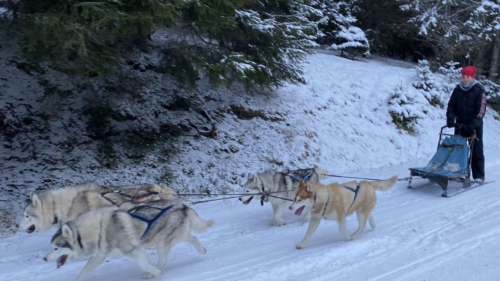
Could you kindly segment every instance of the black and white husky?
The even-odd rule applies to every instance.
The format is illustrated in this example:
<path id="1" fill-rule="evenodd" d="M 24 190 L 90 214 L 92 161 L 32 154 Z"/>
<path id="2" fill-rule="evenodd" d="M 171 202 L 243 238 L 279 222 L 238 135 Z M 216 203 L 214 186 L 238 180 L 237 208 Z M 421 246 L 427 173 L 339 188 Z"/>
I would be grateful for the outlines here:
<path id="1" fill-rule="evenodd" d="M 170 249 L 181 241 L 185 241 L 193 245 L 200 253 L 205 254 L 206 250 L 197 238 L 190 234 L 191 230 L 201 232 L 206 230 L 213 225 L 213 221 L 202 220 L 193 209 L 183 204 L 176 204 L 168 207 L 163 216 L 153 226 L 127 212 L 119 210 L 114 207 L 106 207 L 91 211 L 79 216 L 74 220 L 63 225 L 52 238 L 52 250 L 45 256 L 44 261 L 57 261 L 58 268 L 64 265 L 69 258 L 89 258 L 88 262 L 75 280 L 84 281 L 108 256 L 125 255 L 134 259 L 145 272 L 142 277 L 147 279 L 159 276 L 166 264 Z M 146 249 L 152 247 L 157 250 L 158 262 L 155 267 L 149 263 Z"/>
<path id="2" fill-rule="evenodd" d="M 279 172 L 271 169 L 250 176 L 244 187 L 243 193 L 248 193 L 252 195 L 243 195 L 238 199 L 244 203 L 242 204 L 247 204 L 255 198 L 259 199 L 263 193 L 268 192 L 270 196 L 265 199 L 272 204 L 273 210 L 273 218 L 268 224 L 272 226 L 278 226 L 283 224 L 283 215 L 289 204 L 288 201 L 276 197 L 286 198 L 292 201 L 295 195 L 295 190 L 298 188 L 300 180 L 308 182 L 317 183 L 322 179 L 327 178 L 327 172 L 319 167 L 313 167 L 315 168 L 310 168 Z"/>

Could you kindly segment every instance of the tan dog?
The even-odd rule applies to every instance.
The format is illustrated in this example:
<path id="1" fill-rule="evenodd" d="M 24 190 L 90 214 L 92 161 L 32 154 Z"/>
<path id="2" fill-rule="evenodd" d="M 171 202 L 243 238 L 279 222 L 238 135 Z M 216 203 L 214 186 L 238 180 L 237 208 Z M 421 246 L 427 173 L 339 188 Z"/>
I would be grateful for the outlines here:
<path id="1" fill-rule="evenodd" d="M 391 188 L 397 180 L 399 176 L 394 176 L 389 179 L 384 181 L 362 181 L 358 184 L 354 181 L 341 184 L 335 183 L 327 185 L 316 183 L 305 183 L 301 181 L 297 190 L 295 198 L 289 209 L 292 210 L 296 209 L 295 215 L 301 215 L 302 211 L 306 208 L 311 210 L 311 220 L 305 236 L 301 242 L 296 245 L 297 249 L 305 248 L 309 239 L 314 233 L 319 225 L 321 219 L 334 220 L 338 222 L 340 232 L 346 240 L 353 240 L 364 231 L 368 219 L 373 230 L 375 227 L 375 222 L 371 213 L 375 206 L 377 198 L 374 190 L 379 190 L 383 191 Z M 351 235 L 347 232 L 346 221 L 346 217 L 356 212 L 360 227 Z"/>

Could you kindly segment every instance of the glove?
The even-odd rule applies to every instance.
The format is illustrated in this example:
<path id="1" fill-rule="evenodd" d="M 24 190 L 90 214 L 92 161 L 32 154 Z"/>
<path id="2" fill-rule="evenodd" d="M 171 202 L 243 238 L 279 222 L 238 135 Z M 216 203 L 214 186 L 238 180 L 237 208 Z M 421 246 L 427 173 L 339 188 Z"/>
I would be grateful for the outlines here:
<path id="1" fill-rule="evenodd" d="M 467 135 L 471 135 L 475 133 L 474 132 L 475 128 L 473 124 L 469 124 L 465 126 L 465 131 L 463 132 Z"/>
<path id="2" fill-rule="evenodd" d="M 460 135 L 464 137 L 470 137 L 474 132 L 475 128 L 473 124 L 457 124 L 456 127 L 458 130 Z"/>
<path id="3" fill-rule="evenodd" d="M 482 118 L 477 118 L 473 120 L 473 123 L 472 123 L 475 128 L 477 128 L 481 126 L 482 124 Z"/>
<path id="4" fill-rule="evenodd" d="M 447 120 L 446 124 L 448 128 L 452 128 L 455 127 L 456 124 L 455 123 L 453 119 L 447 119 Z"/>

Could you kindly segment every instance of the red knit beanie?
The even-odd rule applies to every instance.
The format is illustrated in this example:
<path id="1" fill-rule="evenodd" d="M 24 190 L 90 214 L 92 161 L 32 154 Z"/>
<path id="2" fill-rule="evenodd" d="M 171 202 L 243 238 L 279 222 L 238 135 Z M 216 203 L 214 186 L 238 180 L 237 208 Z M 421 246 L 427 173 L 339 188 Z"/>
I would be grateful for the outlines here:
<path id="1" fill-rule="evenodd" d="M 461 73 L 463 77 L 464 76 L 466 75 L 471 77 L 474 78 L 476 71 L 476 69 L 472 66 L 468 66 L 464 68 L 463 68 Z"/>

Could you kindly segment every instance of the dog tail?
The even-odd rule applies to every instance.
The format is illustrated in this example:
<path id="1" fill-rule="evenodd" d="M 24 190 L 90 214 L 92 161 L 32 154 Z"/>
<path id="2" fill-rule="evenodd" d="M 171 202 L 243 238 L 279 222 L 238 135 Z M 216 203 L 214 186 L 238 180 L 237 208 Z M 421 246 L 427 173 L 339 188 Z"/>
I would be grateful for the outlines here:
<path id="1" fill-rule="evenodd" d="M 174 195 L 176 194 L 174 190 L 170 187 L 166 186 L 161 186 L 154 184 L 151 190 L 160 193 L 159 198 L 163 200 L 172 200 Z"/>
<path id="2" fill-rule="evenodd" d="M 372 187 L 376 190 L 384 191 L 389 189 L 392 188 L 397 181 L 399 176 L 395 175 L 390 178 L 386 180 L 382 181 L 376 181 L 372 182 Z"/>
<path id="3" fill-rule="evenodd" d="M 191 208 L 191 214 L 189 215 L 190 221 L 191 229 L 197 232 L 203 232 L 207 230 L 208 228 L 212 227 L 214 223 L 212 220 L 206 221 L 200 218 L 197 213 L 193 210 Z"/>
<path id="4" fill-rule="evenodd" d="M 328 178 L 328 172 L 325 170 L 317 166 L 315 166 L 314 169 L 315 173 L 318 174 L 319 178 L 319 180 L 323 180 Z"/>
<path id="5" fill-rule="evenodd" d="M 70 186 L 66 186 L 66 188 L 71 188 L 77 190 L 78 192 L 87 191 L 102 191 L 103 187 L 93 182 L 86 182 L 88 183 L 83 183 L 78 185 Z"/>

